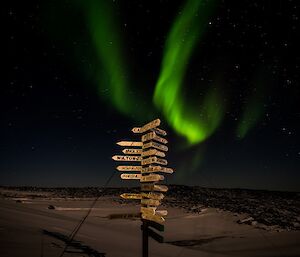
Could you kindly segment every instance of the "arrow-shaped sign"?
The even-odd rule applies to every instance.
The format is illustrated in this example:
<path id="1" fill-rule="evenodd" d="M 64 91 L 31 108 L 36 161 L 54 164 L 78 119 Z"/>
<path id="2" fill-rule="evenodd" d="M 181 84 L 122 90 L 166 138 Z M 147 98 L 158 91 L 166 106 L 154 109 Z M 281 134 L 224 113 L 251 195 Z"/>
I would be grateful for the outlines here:
<path id="1" fill-rule="evenodd" d="M 155 210 L 156 212 L 157 207 L 142 207 L 140 208 L 141 212 L 141 213 L 153 215 L 155 215 Z"/>
<path id="2" fill-rule="evenodd" d="M 141 172 L 143 173 L 147 173 L 160 172 L 172 174 L 173 173 L 173 169 L 159 166 L 148 166 L 150 167 L 142 168 Z"/>
<path id="3" fill-rule="evenodd" d="M 142 149 L 124 149 L 121 151 L 125 154 L 142 154 Z"/>
<path id="4" fill-rule="evenodd" d="M 165 136 L 167 135 L 167 132 L 161 129 L 156 127 L 157 128 L 150 129 L 160 135 Z"/>
<path id="5" fill-rule="evenodd" d="M 136 127 L 132 129 L 132 132 L 137 133 L 143 133 L 151 129 L 155 128 L 159 126 L 161 122 L 160 119 L 155 119 L 157 120 L 154 120 L 146 124 L 142 127 Z"/>
<path id="6" fill-rule="evenodd" d="M 161 204 L 159 200 L 149 199 L 141 199 L 141 204 L 146 205 L 155 206 L 159 206 Z"/>
<path id="7" fill-rule="evenodd" d="M 141 184 L 141 191 L 153 191 L 166 192 L 168 191 L 168 187 L 164 185 L 148 184 Z"/>
<path id="8" fill-rule="evenodd" d="M 141 194 L 133 193 L 124 193 L 120 195 L 122 198 L 127 199 L 142 199 L 142 195 Z"/>
<path id="9" fill-rule="evenodd" d="M 162 200 L 164 197 L 165 196 L 161 193 L 158 193 L 151 192 L 147 193 L 141 193 L 141 196 L 147 198 L 158 200 Z"/>
<path id="10" fill-rule="evenodd" d="M 142 155 L 143 157 L 155 155 L 161 157 L 165 157 L 165 153 L 157 150 L 155 149 L 152 149 L 142 152 Z"/>
<path id="11" fill-rule="evenodd" d="M 116 155 L 112 157 L 113 160 L 118 161 L 142 161 L 142 157 L 140 156 L 126 156 L 120 155 Z"/>
<path id="12" fill-rule="evenodd" d="M 141 163 L 142 165 L 146 165 L 150 164 L 155 163 L 163 165 L 167 165 L 167 160 L 159 158 L 154 156 L 155 157 L 151 157 L 144 159 L 142 159 Z"/>
<path id="13" fill-rule="evenodd" d="M 143 142 L 129 141 L 121 141 L 116 143 L 118 144 L 116 145 L 123 146 L 143 146 Z"/>
<path id="14" fill-rule="evenodd" d="M 141 174 L 127 174 L 123 173 L 122 175 L 121 173 L 121 178 L 124 179 L 136 179 L 137 180 L 141 179 Z"/>
<path id="15" fill-rule="evenodd" d="M 161 216 L 157 215 L 153 215 L 147 214 L 142 213 L 142 218 L 148 220 L 154 221 L 155 222 L 162 223 L 166 220 Z"/>
<path id="16" fill-rule="evenodd" d="M 158 182 L 156 181 L 164 180 L 164 176 L 155 174 L 150 174 L 152 175 L 142 176 L 141 175 L 140 182 Z"/>
<path id="17" fill-rule="evenodd" d="M 118 166 L 115 168 L 119 171 L 140 171 L 142 170 L 142 166 Z"/>
<path id="18" fill-rule="evenodd" d="M 150 132 L 142 136 L 142 142 L 148 141 L 153 139 L 161 143 L 167 144 L 168 142 L 167 140 L 161 137 L 157 136 L 155 132 L 153 131 L 151 132 Z"/>
<path id="19" fill-rule="evenodd" d="M 160 144 L 152 141 L 149 142 L 142 145 L 143 147 L 143 149 L 150 148 L 155 148 L 162 151 L 168 151 L 168 147 L 165 145 Z"/>

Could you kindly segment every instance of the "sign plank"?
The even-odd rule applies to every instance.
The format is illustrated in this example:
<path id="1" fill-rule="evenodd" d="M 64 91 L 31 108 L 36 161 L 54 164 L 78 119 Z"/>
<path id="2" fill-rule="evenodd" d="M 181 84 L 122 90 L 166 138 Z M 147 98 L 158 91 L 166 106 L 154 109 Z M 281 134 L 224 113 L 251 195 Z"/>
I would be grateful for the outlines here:
<path id="1" fill-rule="evenodd" d="M 152 129 L 151 130 L 155 132 L 156 132 L 156 134 L 164 136 L 168 135 L 167 134 L 167 132 L 157 127 Z"/>
<path id="2" fill-rule="evenodd" d="M 140 171 L 142 170 L 142 166 L 118 166 L 115 168 L 119 171 Z"/>
<path id="3" fill-rule="evenodd" d="M 163 151 L 168 151 L 168 147 L 165 145 L 160 144 L 152 141 L 149 142 L 142 145 L 143 149 L 149 148 L 153 148 Z"/>
<path id="4" fill-rule="evenodd" d="M 155 209 L 156 211 L 157 207 L 141 207 L 140 209 L 141 213 L 153 215 L 155 215 Z"/>
<path id="5" fill-rule="evenodd" d="M 152 164 L 154 163 L 163 165 L 167 165 L 168 161 L 167 163 L 167 160 L 159 158 L 155 156 L 153 157 L 151 157 L 144 159 L 141 160 L 141 164 L 144 165 Z"/>
<path id="6" fill-rule="evenodd" d="M 140 156 L 130 156 L 116 155 L 112 157 L 113 160 L 118 161 L 135 161 L 137 162 L 142 161 L 142 157 Z"/>
<path id="7" fill-rule="evenodd" d="M 157 135 L 156 134 L 154 131 L 152 131 L 142 136 L 142 142 L 148 141 L 153 139 L 161 143 L 166 144 L 169 142 L 165 139 Z"/>
<path id="8" fill-rule="evenodd" d="M 122 175 L 121 173 L 121 178 L 124 179 L 137 179 L 137 180 L 141 179 L 141 174 L 127 174 L 123 173 Z"/>
<path id="9" fill-rule="evenodd" d="M 150 167 L 143 168 L 141 169 L 141 173 L 148 173 L 159 172 L 172 174 L 174 172 L 173 169 L 159 166 L 148 166 Z"/>
<path id="10" fill-rule="evenodd" d="M 120 195 L 122 198 L 127 199 L 140 199 L 138 200 L 142 199 L 142 194 L 132 193 L 124 193 Z"/>
<path id="11" fill-rule="evenodd" d="M 156 210 L 156 212 L 155 213 L 160 216 L 167 216 L 168 212 L 167 210 Z"/>
<path id="12" fill-rule="evenodd" d="M 121 151 L 125 154 L 138 154 L 136 155 L 142 154 L 142 149 L 124 149 Z"/>
<path id="13" fill-rule="evenodd" d="M 149 149 L 151 150 L 143 151 L 142 154 L 143 157 L 155 155 L 161 157 L 165 157 L 165 153 L 157 150 L 155 149 Z"/>
<path id="14" fill-rule="evenodd" d="M 143 146 L 143 142 L 131 141 L 121 141 L 116 143 L 118 144 L 116 145 L 123 146 Z"/>
<path id="15" fill-rule="evenodd" d="M 148 234 L 151 238 L 160 243 L 163 243 L 164 241 L 164 240 L 163 236 L 160 235 L 153 231 L 152 229 L 148 228 Z"/>
<path id="16" fill-rule="evenodd" d="M 150 192 L 148 193 L 144 193 L 140 194 L 142 195 L 142 197 L 158 200 L 162 200 L 164 197 L 165 196 L 161 193 L 158 193 Z"/>
<path id="17" fill-rule="evenodd" d="M 164 185 L 148 184 L 141 184 L 141 191 L 153 191 L 166 192 L 168 191 L 168 187 Z"/>
<path id="18" fill-rule="evenodd" d="M 143 133 L 151 129 L 155 128 L 159 126 L 161 122 L 160 119 L 156 119 L 148 123 L 141 127 L 136 127 L 132 129 L 132 132 L 137 133 Z"/>
<path id="19" fill-rule="evenodd" d="M 164 225 L 150 220 L 145 220 L 145 224 L 146 223 L 148 227 L 151 227 L 161 232 L 165 231 L 164 230 Z"/>
<path id="20" fill-rule="evenodd" d="M 150 174 L 152 175 L 141 176 L 140 181 L 141 182 L 156 182 L 162 180 L 164 180 L 164 176 L 156 174 Z"/>
<path id="21" fill-rule="evenodd" d="M 162 203 L 158 200 L 150 199 L 141 199 L 141 204 L 146 205 L 154 206 L 158 206 Z"/>
<path id="22" fill-rule="evenodd" d="M 146 214 L 142 213 L 142 218 L 144 219 L 153 221 L 158 223 L 162 223 L 166 220 L 161 216 L 155 215 Z"/>

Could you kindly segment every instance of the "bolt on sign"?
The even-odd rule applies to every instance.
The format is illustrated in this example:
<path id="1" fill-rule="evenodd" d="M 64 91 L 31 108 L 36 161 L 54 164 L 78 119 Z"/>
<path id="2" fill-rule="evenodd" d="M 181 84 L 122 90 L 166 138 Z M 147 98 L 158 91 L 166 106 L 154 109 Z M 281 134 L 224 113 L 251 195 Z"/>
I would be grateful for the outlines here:
<path id="1" fill-rule="evenodd" d="M 168 164 L 167 159 L 164 159 L 169 148 L 165 145 L 169 142 L 163 137 L 167 135 L 167 132 L 159 127 L 161 123 L 160 119 L 156 119 L 140 127 L 136 127 L 131 130 L 135 135 L 139 136 L 139 141 L 121 141 L 117 143 L 120 147 L 127 147 L 121 151 L 125 155 L 116 155 L 112 157 L 113 160 L 119 162 L 130 162 L 129 166 L 123 163 L 115 168 L 121 172 L 127 172 L 120 175 L 121 179 L 127 180 L 130 179 L 140 181 L 141 191 L 140 193 L 124 193 L 120 195 L 124 199 L 129 199 L 139 200 L 141 204 L 140 212 L 143 225 L 141 226 L 143 233 L 143 248 L 148 249 L 148 238 L 145 242 L 145 238 L 151 237 L 157 241 L 163 242 L 163 237 L 153 230 L 151 228 L 164 232 L 164 228 L 163 224 L 167 215 L 167 210 L 158 210 L 164 197 L 163 192 L 168 192 L 168 187 L 157 183 L 164 180 L 165 177 L 159 173 L 168 174 L 172 174 L 174 171 L 170 168 L 164 166 Z M 136 164 L 131 165 L 132 161 Z"/>

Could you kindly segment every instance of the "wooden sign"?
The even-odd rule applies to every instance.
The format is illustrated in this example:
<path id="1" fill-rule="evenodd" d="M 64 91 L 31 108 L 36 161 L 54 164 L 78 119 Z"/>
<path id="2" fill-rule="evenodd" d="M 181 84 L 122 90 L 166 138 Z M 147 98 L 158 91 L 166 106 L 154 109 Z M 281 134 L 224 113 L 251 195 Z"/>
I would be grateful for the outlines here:
<path id="1" fill-rule="evenodd" d="M 161 143 L 167 144 L 168 142 L 167 140 L 161 137 L 157 136 L 155 132 L 153 131 L 151 132 L 150 132 L 142 136 L 142 142 L 148 141 L 153 139 Z"/>
<path id="2" fill-rule="evenodd" d="M 156 210 L 156 212 L 155 213 L 160 216 L 167 216 L 168 212 L 167 210 Z"/>
<path id="3" fill-rule="evenodd" d="M 123 146 L 143 146 L 143 142 L 131 141 L 121 141 L 116 143 L 118 144 L 116 145 Z"/>
<path id="4" fill-rule="evenodd" d="M 162 200 L 164 197 L 165 196 L 161 193 L 158 193 L 151 192 L 147 193 L 141 193 L 141 196 L 147 198 L 158 200 Z"/>
<path id="5" fill-rule="evenodd" d="M 144 165 L 152 164 L 154 163 L 163 165 L 167 165 L 167 160 L 159 158 L 154 156 L 155 157 L 151 157 L 144 159 L 141 160 L 141 164 Z"/>
<path id="6" fill-rule="evenodd" d="M 168 151 L 168 147 L 164 145 L 151 141 L 142 145 L 143 149 L 150 148 L 155 148 L 162 151 Z"/>
<path id="7" fill-rule="evenodd" d="M 154 206 L 158 206 L 162 203 L 158 200 L 150 199 L 141 199 L 141 204 L 146 205 Z"/>
<path id="8" fill-rule="evenodd" d="M 141 176 L 140 181 L 141 182 L 156 182 L 162 180 L 164 180 L 164 176 L 155 174 L 150 174 L 152 175 Z"/>
<path id="9" fill-rule="evenodd" d="M 145 220 L 145 224 L 146 223 L 148 227 L 151 227 L 161 232 L 165 231 L 164 230 L 164 225 L 156 222 L 154 222 L 150 220 Z"/>
<path id="10" fill-rule="evenodd" d="M 173 173 L 173 169 L 159 166 L 148 166 L 150 167 L 143 168 L 141 169 L 141 173 L 148 173 L 159 172 L 171 174 Z"/>
<path id="11" fill-rule="evenodd" d="M 138 154 L 136 155 L 142 154 L 142 149 L 124 149 L 121 151 L 125 154 Z"/>
<path id="12" fill-rule="evenodd" d="M 130 156 L 116 155 L 112 157 L 113 160 L 118 161 L 135 161 L 137 162 L 142 161 L 142 157 L 140 156 Z"/>
<path id="13" fill-rule="evenodd" d="M 142 152 L 142 157 L 151 156 L 155 155 L 161 157 L 165 157 L 165 153 L 157 150 L 155 149 L 152 149 Z"/>
<path id="14" fill-rule="evenodd" d="M 140 209 L 141 213 L 153 215 L 155 215 L 155 210 L 156 212 L 157 207 L 141 207 Z"/>
<path id="15" fill-rule="evenodd" d="M 141 191 L 153 191 L 166 192 L 168 191 L 168 187 L 164 185 L 150 184 L 142 184 L 141 187 Z"/>
<path id="16" fill-rule="evenodd" d="M 161 129 L 156 127 L 157 128 L 150 129 L 153 131 L 157 134 L 159 135 L 166 136 L 167 134 L 167 132 Z"/>
<path id="17" fill-rule="evenodd" d="M 124 179 L 141 179 L 141 174 L 127 174 L 123 173 L 122 175 L 121 173 L 121 178 Z"/>
<path id="18" fill-rule="evenodd" d="M 133 193 L 124 193 L 120 195 L 122 198 L 127 199 L 142 199 L 142 195 L 141 194 Z"/>
<path id="19" fill-rule="evenodd" d="M 144 219 L 153 221 L 158 223 L 162 223 L 166 220 L 161 216 L 157 215 L 153 215 L 147 214 L 142 213 L 142 218 Z"/>
<path id="20" fill-rule="evenodd" d="M 161 122 L 160 119 L 155 119 L 157 120 L 154 120 L 148 123 L 142 127 L 136 127 L 132 129 L 132 132 L 137 133 L 143 133 L 149 130 L 159 126 Z"/>
<path id="21" fill-rule="evenodd" d="M 164 243 L 164 239 L 163 236 L 162 236 L 159 234 L 158 234 L 152 230 L 153 229 L 148 228 L 148 235 L 153 239 L 159 243 Z"/>
<path id="22" fill-rule="evenodd" d="M 142 170 L 142 166 L 118 166 L 115 168 L 119 171 L 140 171 Z"/>

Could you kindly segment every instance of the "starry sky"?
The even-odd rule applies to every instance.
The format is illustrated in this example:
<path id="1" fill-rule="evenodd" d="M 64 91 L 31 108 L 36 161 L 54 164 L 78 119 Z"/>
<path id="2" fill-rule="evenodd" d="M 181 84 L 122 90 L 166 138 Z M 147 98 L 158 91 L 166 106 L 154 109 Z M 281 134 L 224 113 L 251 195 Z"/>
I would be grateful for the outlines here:
<path id="1" fill-rule="evenodd" d="M 162 128 L 168 131 L 169 149 L 168 156 L 169 166 L 175 169 L 176 173 L 168 177 L 166 183 L 221 187 L 300 191 L 300 122 L 299 55 L 297 51 L 297 40 L 300 4 L 296 1 L 278 1 L 176 0 L 144 1 L 140 0 L 30 1 L 10 1 L 1 12 L 5 21 L 4 42 L 4 70 L 0 97 L 1 115 L 0 138 L 0 185 L 73 186 L 102 186 L 114 170 L 116 164 L 111 159 L 112 155 L 121 153 L 121 149 L 115 143 L 121 140 L 139 140 L 130 131 L 132 127 L 139 126 L 155 118 L 162 119 Z M 109 186 L 125 186 L 116 172 Z"/>

